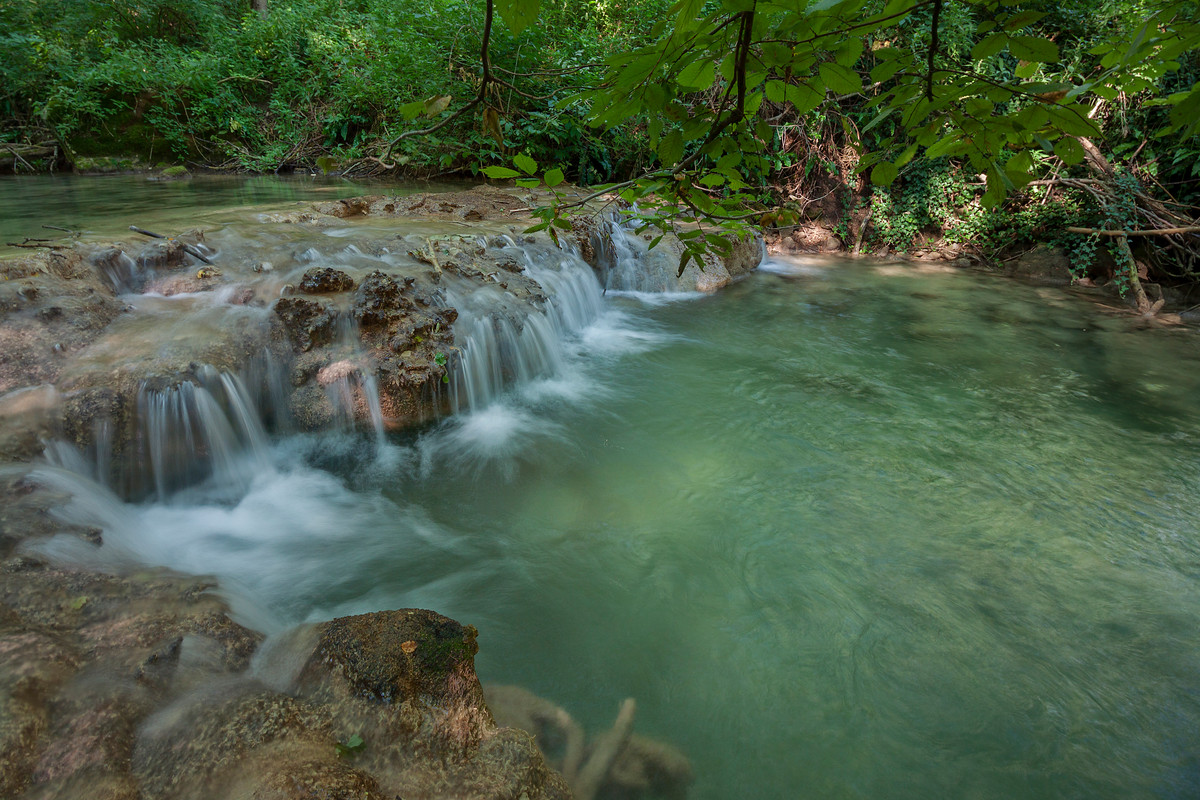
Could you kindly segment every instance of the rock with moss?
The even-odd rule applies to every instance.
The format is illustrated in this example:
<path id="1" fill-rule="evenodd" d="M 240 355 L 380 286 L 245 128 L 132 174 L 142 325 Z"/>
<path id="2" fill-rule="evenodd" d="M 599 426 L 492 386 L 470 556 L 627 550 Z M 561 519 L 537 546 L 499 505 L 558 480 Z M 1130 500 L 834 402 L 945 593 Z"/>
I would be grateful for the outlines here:
<path id="1" fill-rule="evenodd" d="M 334 730 L 357 733 L 364 744 L 354 762 L 374 777 L 385 796 L 479 798 L 526 797 L 530 800 L 570 797 L 563 778 L 548 767 L 530 736 L 514 729 L 498 729 L 486 705 L 472 662 L 478 649 L 475 629 L 428 610 L 404 609 L 338 619 L 316 627 L 315 645 L 296 682 L 297 694 L 332 710 Z"/>

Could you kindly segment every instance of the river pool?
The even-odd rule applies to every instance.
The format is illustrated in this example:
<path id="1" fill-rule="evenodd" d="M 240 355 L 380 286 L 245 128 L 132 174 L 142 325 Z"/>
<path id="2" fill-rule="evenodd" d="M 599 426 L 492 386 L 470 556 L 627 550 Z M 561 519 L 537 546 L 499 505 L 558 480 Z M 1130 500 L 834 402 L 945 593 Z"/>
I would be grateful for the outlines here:
<path id="1" fill-rule="evenodd" d="M 481 680 L 519 684 L 565 707 L 593 733 L 611 724 L 623 697 L 637 698 L 637 731 L 677 744 L 695 765 L 694 798 L 1185 798 L 1200 795 L 1200 355 L 1194 329 L 1142 327 L 1061 290 L 1030 287 L 985 275 L 865 261 L 779 259 L 712 297 L 607 294 L 599 318 L 565 339 L 563 369 L 513 388 L 484 407 L 384 441 L 347 434 L 283 436 L 272 442 L 271 466 L 238 498 L 194 487 L 165 502 L 126 507 L 129 523 L 104 538 L 146 560 L 220 578 L 241 617 L 273 632 L 306 620 L 398 607 L 430 607 L 479 628 Z"/>

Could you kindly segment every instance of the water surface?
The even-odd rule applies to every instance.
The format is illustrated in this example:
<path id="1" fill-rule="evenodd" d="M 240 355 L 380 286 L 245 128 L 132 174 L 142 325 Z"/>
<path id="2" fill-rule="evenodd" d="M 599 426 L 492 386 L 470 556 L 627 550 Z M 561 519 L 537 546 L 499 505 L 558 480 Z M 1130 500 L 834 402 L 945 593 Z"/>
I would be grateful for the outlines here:
<path id="1" fill-rule="evenodd" d="M 128 238 L 130 224 L 167 235 L 232 219 L 251 208 L 254 213 L 296 205 L 296 201 L 332 200 L 372 193 L 428 191 L 431 184 L 391 182 L 358 182 L 331 176 L 263 176 L 200 174 L 188 179 L 164 181 L 145 174 L 83 176 L 71 174 L 54 176 L 0 176 L 0 257 L 17 252 L 5 244 L 31 238 L 59 239 L 68 235 L 62 231 L 42 227 L 48 225 L 77 231 L 86 240 Z"/>
<path id="2" fill-rule="evenodd" d="M 1200 355 L 1194 330 L 1141 329 L 1069 295 L 977 275 L 848 262 L 777 262 L 719 295 L 671 300 L 609 293 L 599 319 L 568 340 L 562 372 L 515 388 L 494 403 L 378 447 L 368 436 L 284 437 L 246 495 L 232 500 L 196 487 L 165 503 L 128 507 L 104 539 L 146 560 L 220 577 L 244 614 L 269 627 L 385 608 L 427 606 L 480 628 L 479 672 L 484 681 L 520 684 L 567 707 L 593 733 L 610 724 L 623 697 L 638 699 L 638 731 L 678 744 L 696 765 L 695 798 L 1195 797 L 1200 788 L 1200 521 L 1194 511 L 1200 484 Z"/>

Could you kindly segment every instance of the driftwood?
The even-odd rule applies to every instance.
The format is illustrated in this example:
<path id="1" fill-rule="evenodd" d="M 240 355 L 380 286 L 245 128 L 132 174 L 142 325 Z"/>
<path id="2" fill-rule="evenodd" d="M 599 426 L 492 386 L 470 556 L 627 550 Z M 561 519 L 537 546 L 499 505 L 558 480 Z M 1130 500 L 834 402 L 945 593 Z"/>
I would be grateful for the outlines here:
<path id="1" fill-rule="evenodd" d="M 565 709 L 520 687 L 489 685 L 484 688 L 485 699 L 498 725 L 521 728 L 532 735 L 548 762 L 562 773 L 576 800 L 593 800 L 603 792 L 628 799 L 656 797 L 665 800 L 683 800 L 693 779 L 691 764 L 683 754 L 671 745 L 633 734 L 636 703 L 632 698 L 624 700 L 613 726 L 586 742 L 583 729 Z"/>
<path id="2" fill-rule="evenodd" d="M 179 242 L 183 250 L 187 253 L 209 265 L 213 265 L 212 261 L 193 246 L 183 242 Z M 129 229 L 135 232 L 152 238 L 169 240 L 173 238 L 130 225 Z"/>
<path id="3" fill-rule="evenodd" d="M 1083 234 L 1116 237 L 1125 237 L 1171 235 L 1191 233 L 1200 233 L 1200 226 L 1191 226 L 1151 230 L 1105 230 L 1072 226 L 1065 229 L 1069 232 Z"/>
<path id="4" fill-rule="evenodd" d="M 18 162 L 31 172 L 37 171 L 26 158 L 40 159 L 55 155 L 56 147 L 52 144 L 20 145 L 22 144 L 1 143 L 0 148 L 0 159 L 13 158 L 13 167 Z"/>
<path id="5" fill-rule="evenodd" d="M 577 800 L 593 800 L 608 776 L 619 755 L 623 752 L 631 737 L 636 707 L 635 701 L 630 697 L 623 702 L 613 727 L 596 738 L 588 758 L 581 768 L 575 782 L 571 787 Z"/>

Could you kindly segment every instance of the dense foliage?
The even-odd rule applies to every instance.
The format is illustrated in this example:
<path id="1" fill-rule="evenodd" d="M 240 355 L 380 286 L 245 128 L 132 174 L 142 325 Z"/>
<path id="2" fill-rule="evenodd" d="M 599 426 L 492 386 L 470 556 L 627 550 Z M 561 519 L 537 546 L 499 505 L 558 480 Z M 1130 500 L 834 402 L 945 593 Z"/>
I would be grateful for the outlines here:
<path id="1" fill-rule="evenodd" d="M 6 139 L 51 137 L 82 153 L 125 148 L 156 160 L 184 159 L 208 165 L 261 170 L 314 166 L 319 157 L 332 155 L 343 162 L 378 152 L 378 143 L 404 122 L 397 109 L 414 100 L 467 94 L 478 65 L 483 6 L 473 0 L 298 0 L 272 3 L 264 20 L 238 0 L 1 0 L 0 11 L 0 110 Z M 640 151 L 625 128 L 602 135 L 585 126 L 581 108 L 555 108 L 552 101 L 582 87 L 595 73 L 577 69 L 643 37 L 660 7 L 650 0 L 629 11 L 609 0 L 587 0 L 544 9 L 545 25 L 514 38 L 500 25 L 489 42 L 495 64 L 520 75 L 520 88 L 493 92 L 488 126 L 478 117 L 411 144 L 400 154 L 403 164 L 422 174 L 467 170 L 517 149 L 572 166 L 581 181 L 598 181 L 635 171 Z"/>
<path id="2" fill-rule="evenodd" d="M 848 246 L 910 250 L 932 236 L 990 251 L 1048 239 L 1068 246 L 1082 275 L 1106 245 L 1135 272 L 1128 243 L 1069 233 L 1067 227 L 1154 229 L 1193 219 L 1200 196 L 1200 24 L 1198 5 L 1180 0 L 823 0 L 792 4 L 744 0 L 320 0 L 270 0 L 262 17 L 243 0 L 0 0 L 0 142 L 53 140 L 74 153 L 136 151 L 146 159 L 256 170 L 348 167 L 361 173 L 396 169 L 424 176 L 486 173 L 530 182 L 535 162 L 551 169 L 548 182 L 610 183 L 661 227 L 685 234 L 695 253 L 724 245 L 743 219 L 787 228 L 814 213 L 836 221 Z M 1137 253 L 1160 274 L 1191 281 L 1200 267 L 1195 235 L 1145 239 Z M 547 213 L 546 226 L 571 210 L 563 203 Z M 679 222 L 699 215 L 708 222 L 685 232 Z"/>

